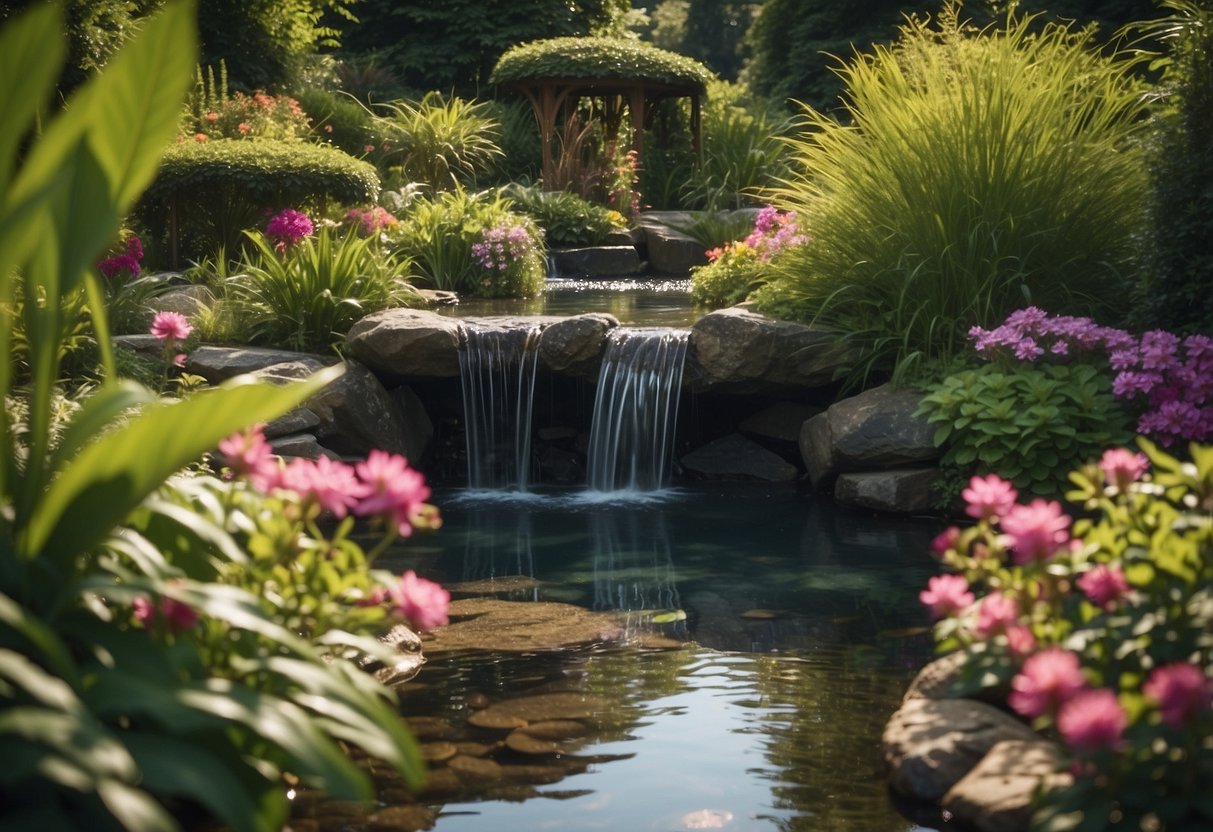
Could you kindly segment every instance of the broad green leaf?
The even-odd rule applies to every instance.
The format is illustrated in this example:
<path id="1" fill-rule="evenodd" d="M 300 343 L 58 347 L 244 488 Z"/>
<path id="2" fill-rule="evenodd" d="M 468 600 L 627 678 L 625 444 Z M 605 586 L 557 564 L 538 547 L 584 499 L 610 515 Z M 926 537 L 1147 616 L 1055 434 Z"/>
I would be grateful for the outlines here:
<path id="1" fill-rule="evenodd" d="M 130 410 L 156 400 L 155 394 L 131 380 L 123 380 L 113 385 L 101 388 L 87 398 L 64 431 L 52 456 L 51 469 L 58 470 L 82 448 L 93 441 L 121 415 Z"/>
<path id="2" fill-rule="evenodd" d="M 17 685 L 36 701 L 43 705 L 63 713 L 79 712 L 83 710 L 75 693 L 67 682 L 47 672 L 20 653 L 10 650 L 0 650 L 0 678 L 7 679 Z"/>
<path id="3" fill-rule="evenodd" d="M 7 80 L 0 88 L 0 113 L 5 114 L 0 126 L 0 194 L 7 192 L 19 145 L 30 129 L 38 108 L 48 102 L 66 53 L 61 8 L 55 4 L 39 4 L 7 23 L 0 32 L 0 77 Z M 0 267 L 0 274 L 8 273 Z"/>
<path id="4" fill-rule="evenodd" d="M 6 595 L 0 593 L 0 621 L 18 632 L 40 651 L 38 658 L 49 665 L 51 670 L 73 687 L 78 687 L 75 664 L 68 651 L 57 634 L 40 620 L 36 618 L 25 608 Z"/>
<path id="5" fill-rule="evenodd" d="M 154 799 L 146 792 L 126 782 L 107 778 L 98 783 L 96 791 L 105 806 L 119 823 L 132 832 L 180 832 L 180 827 L 169 813 Z"/>
<path id="6" fill-rule="evenodd" d="M 344 368 L 338 365 L 321 370 L 302 382 L 278 387 L 246 377 L 238 377 L 213 390 L 203 391 L 181 402 L 160 402 L 150 405 L 124 425 L 102 435 L 76 455 L 58 475 L 37 504 L 18 544 L 18 552 L 28 558 L 44 552 L 63 563 L 94 546 L 144 499 L 172 474 L 215 447 L 220 440 L 252 423 L 269 420 L 294 407 L 340 375 Z"/>
<path id="7" fill-rule="evenodd" d="M 222 555 L 222 559 L 228 563 L 243 564 L 248 562 L 248 556 L 227 531 L 193 510 L 155 497 L 145 501 L 145 507 L 154 514 L 176 525 L 182 533 L 188 535 L 207 548 Z"/>

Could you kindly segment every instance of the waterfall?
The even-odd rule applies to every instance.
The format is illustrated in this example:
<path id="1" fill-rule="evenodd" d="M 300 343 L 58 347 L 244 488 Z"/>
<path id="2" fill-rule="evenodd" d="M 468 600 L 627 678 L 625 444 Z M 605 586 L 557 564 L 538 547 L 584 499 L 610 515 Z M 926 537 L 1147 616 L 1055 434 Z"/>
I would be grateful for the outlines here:
<path id="1" fill-rule="evenodd" d="M 468 485 L 470 489 L 485 489 L 527 491 L 531 466 L 531 422 L 540 330 L 538 326 L 522 329 L 500 329 L 465 326 L 463 343 L 459 352 L 467 447 Z"/>
<path id="2" fill-rule="evenodd" d="M 669 473 L 684 362 L 689 334 L 689 330 L 616 328 L 610 332 L 606 351 L 600 371 L 588 450 L 588 482 L 590 490 L 604 492 L 623 490 L 649 491 L 661 488 Z"/>

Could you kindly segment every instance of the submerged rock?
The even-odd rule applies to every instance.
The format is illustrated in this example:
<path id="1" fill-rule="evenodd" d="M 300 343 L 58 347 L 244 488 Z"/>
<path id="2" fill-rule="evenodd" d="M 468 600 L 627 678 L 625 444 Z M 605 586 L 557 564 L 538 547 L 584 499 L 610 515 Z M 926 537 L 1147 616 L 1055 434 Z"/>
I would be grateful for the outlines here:
<path id="1" fill-rule="evenodd" d="M 624 633 L 622 621 L 614 614 L 589 611 L 573 605 L 551 602 L 519 602 L 487 598 L 471 598 L 452 601 L 450 612 L 451 623 L 425 636 L 425 651 L 432 655 L 458 651 L 479 650 L 506 652 L 524 652 L 536 650 L 552 650 L 620 640 Z"/>

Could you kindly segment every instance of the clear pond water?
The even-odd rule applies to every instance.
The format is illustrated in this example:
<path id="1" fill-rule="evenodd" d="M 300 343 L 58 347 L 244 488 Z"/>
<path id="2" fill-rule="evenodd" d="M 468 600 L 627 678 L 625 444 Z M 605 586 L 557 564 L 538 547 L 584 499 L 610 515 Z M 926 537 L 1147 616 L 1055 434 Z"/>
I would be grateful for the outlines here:
<path id="1" fill-rule="evenodd" d="M 598 646 L 562 652 L 482 652 L 434 657 L 403 691 L 403 710 L 435 761 L 428 790 L 415 803 L 389 773 L 375 771 L 381 804 L 397 813 L 403 828 L 434 828 L 442 832 L 530 832 L 534 830 L 665 830 L 696 829 L 870 832 L 924 830 L 895 812 L 888 799 L 879 749 L 880 732 L 916 670 L 930 659 L 930 640 L 916 595 L 934 570 L 927 553 L 936 523 L 850 512 L 796 491 L 730 484 L 630 496 L 561 492 L 521 495 L 451 493 L 434 495 L 446 521 L 439 533 L 409 541 L 380 564 L 394 570 L 409 568 L 448 584 L 527 576 L 502 597 L 523 601 L 559 601 L 622 615 L 628 636 Z M 502 747 L 507 730 L 482 726 L 483 714 L 532 702 L 553 705 L 552 720 L 575 728 L 545 749 Z M 322 805 L 298 808 L 305 817 L 323 818 L 327 810 Z M 337 828 L 364 828 L 341 820 Z"/>
<path id="2" fill-rule="evenodd" d="M 487 299 L 464 298 L 458 304 L 435 309 L 442 314 L 457 317 L 472 317 L 510 315 L 539 315 L 570 316 L 590 312 L 601 312 L 614 315 L 623 326 L 653 326 L 686 327 L 692 324 L 708 310 L 694 306 L 690 293 L 690 279 L 637 278 L 612 280 L 596 279 L 548 279 L 543 294 L 527 299 Z"/>

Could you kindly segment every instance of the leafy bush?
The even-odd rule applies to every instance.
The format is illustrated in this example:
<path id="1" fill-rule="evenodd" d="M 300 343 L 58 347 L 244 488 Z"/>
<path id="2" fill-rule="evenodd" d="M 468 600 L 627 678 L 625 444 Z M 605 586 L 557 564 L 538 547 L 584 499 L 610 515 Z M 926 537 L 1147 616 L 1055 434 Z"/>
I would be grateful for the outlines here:
<path id="1" fill-rule="evenodd" d="M 1020 489 L 1043 495 L 1056 495 L 1065 474 L 1089 461 L 1110 445 L 1127 442 L 1131 437 L 1129 416 L 1115 400 L 1108 377 L 1089 364 L 1037 367 L 1019 367 L 1007 370 L 991 365 L 957 373 L 930 387 L 917 412 L 939 426 L 935 434 L 935 445 L 949 445 L 942 464 L 980 472 L 999 471 Z"/>
<path id="2" fill-rule="evenodd" d="M 214 139 L 264 138 L 282 140 L 302 139 L 310 135 L 311 121 L 296 99 L 288 96 L 274 96 L 259 90 L 247 95 L 241 92 L 229 93 L 226 64 L 221 62 L 218 80 L 212 67 L 198 68 L 193 92 L 188 100 L 182 126 L 182 136 L 199 141 Z"/>
<path id="3" fill-rule="evenodd" d="M 545 252 L 540 231 L 528 217 L 508 213 L 493 227 L 482 229 L 471 247 L 472 260 L 479 268 L 479 274 L 474 278 L 471 288 L 473 294 L 485 297 L 531 297 L 540 291 L 545 274 Z"/>
<path id="4" fill-rule="evenodd" d="M 377 134 L 384 140 L 383 149 L 375 155 L 385 169 L 398 168 L 401 182 L 423 182 L 437 190 L 448 190 L 464 184 L 474 184 L 478 176 L 488 171 L 502 152 L 498 144 L 499 124 L 490 117 L 488 104 L 452 97 L 445 100 L 437 92 L 429 92 L 418 102 L 400 101 L 379 106 L 384 115 L 375 116 L 373 123 Z"/>
<path id="5" fill-rule="evenodd" d="M 379 138 L 374 129 L 372 113 L 355 99 L 347 95 L 318 88 L 302 89 L 296 96 L 302 107 L 313 119 L 312 129 L 315 137 L 332 145 L 353 157 L 360 158 L 368 154 L 367 148 L 376 144 Z"/>
<path id="6" fill-rule="evenodd" d="M 1073 776 L 1039 794 L 1033 829 L 1049 832 L 1065 830 L 1197 830 L 1213 824 L 1207 784 L 1213 776 L 1213 646 L 1208 640 L 1213 614 L 1213 448 L 1192 444 L 1190 462 L 1180 462 L 1143 440 L 1144 456 L 1115 448 L 1071 477 L 1076 488 L 1068 494 L 1090 517 L 1073 521 L 1058 503 L 1038 499 L 1023 506 L 1011 485 L 995 475 L 973 479 L 965 493 L 968 513 L 978 522 L 969 529 L 950 528 L 936 540 L 935 551 L 954 574 L 936 576 L 920 596 L 938 619 L 936 637 L 940 651 L 964 650 L 964 691 L 997 697 L 1043 732 L 1060 740 L 1064 757 L 1060 768 Z"/>
<path id="7" fill-rule="evenodd" d="M 622 215 L 566 191 L 545 191 L 536 186 L 508 185 L 501 192 L 512 201 L 516 209 L 530 216 L 543 229 L 545 240 L 549 246 L 579 247 L 601 245 L 611 232 L 626 226 L 626 220 Z"/>
<path id="8" fill-rule="evenodd" d="M 473 193 L 461 189 L 437 194 L 432 198 L 416 200 L 407 215 L 391 233 L 394 250 L 412 260 L 415 272 L 432 288 L 462 292 L 487 294 L 501 287 L 500 274 L 486 270 L 473 256 L 472 246 L 483 241 L 483 232 L 501 226 L 523 225 L 532 236 L 537 259 L 524 258 L 538 267 L 525 269 L 519 282 L 509 290 L 525 295 L 533 294 L 541 286 L 543 255 L 539 234 L 529 219 L 510 213 L 511 201 L 492 191 Z"/>
<path id="9" fill-rule="evenodd" d="M 800 232 L 794 215 L 779 212 L 772 206 L 765 206 L 755 217 L 752 228 L 742 241 L 723 244 L 708 251 L 709 264 L 691 269 L 692 297 L 698 303 L 716 307 L 732 305 L 743 300 L 770 276 L 772 260 L 789 247 L 803 244 L 807 238 Z M 710 223 L 707 228 L 716 228 L 716 236 L 707 237 L 704 228 L 697 229 L 706 235 L 696 237 L 710 246 L 713 239 L 739 239 L 741 235 L 724 227 L 717 228 Z M 728 233 L 736 236 L 725 237 Z"/>
<path id="10" fill-rule="evenodd" d="M 249 504 L 216 496 L 234 487 L 215 482 L 212 495 L 188 503 L 175 497 L 190 485 L 165 486 L 170 476 L 252 421 L 271 419 L 297 406 L 341 373 L 332 367 L 299 384 L 279 387 L 236 380 L 177 402 L 160 401 L 146 389 L 115 377 L 100 277 L 89 269 L 156 170 L 158 153 L 173 137 L 194 58 L 193 4 L 170 3 L 25 146 L 64 58 L 63 23 L 58 5 L 37 5 L 0 31 L 0 73 L 24 80 L 19 95 L 6 98 L 0 137 L 0 397 L 20 404 L 0 411 L 0 753 L 7 762 L 0 780 L 6 825 L 31 829 L 178 829 L 170 808 L 189 804 L 233 829 L 276 829 L 288 820 L 284 773 L 348 799 L 368 799 L 371 784 L 337 744 L 348 742 L 382 758 L 419 788 L 423 763 L 385 688 L 349 660 L 352 650 L 387 658 L 373 635 L 385 610 L 373 608 L 391 594 L 395 610 L 417 584 L 382 580 L 357 567 L 340 528 L 331 540 L 314 534 L 316 495 L 283 476 L 278 503 L 253 506 L 241 523 L 234 514 Z M 85 296 L 106 375 L 61 430 L 56 430 L 61 325 L 67 304 L 79 293 Z M 424 517 L 418 476 L 397 459 L 369 461 L 357 480 L 372 503 L 346 507 L 395 522 L 386 537 L 401 534 L 400 507 Z M 299 581 L 340 618 L 302 619 L 278 591 Z M 16 389 L 11 340 L 17 313 L 29 338 L 29 383 Z M 330 551 L 355 568 L 343 576 L 325 568 Z M 265 572 L 251 562 L 268 555 L 275 563 Z M 16 308 L 17 286 L 24 297 L 39 299 Z M 388 490 L 407 480 L 409 496 Z M 336 484 L 312 471 L 310 483 Z"/>
<path id="11" fill-rule="evenodd" d="M 849 89 L 843 121 L 809 110 L 803 119 L 804 134 L 792 142 L 796 179 L 776 192 L 776 205 L 794 211 L 814 234 L 810 244 L 799 248 L 755 298 L 763 310 L 828 326 L 860 355 L 853 374 L 890 371 L 902 378 L 917 365 L 958 354 L 970 324 L 990 325 L 1027 299 L 1069 313 L 1123 312 L 1127 275 L 1132 271 L 1143 226 L 1144 161 L 1137 143 L 1146 104 L 1129 59 L 1103 56 L 1089 46 L 1089 36 L 1052 23 L 1035 32 L 1028 19 L 1010 15 L 1002 26 L 976 32 L 959 23 L 956 5 L 948 4 L 936 30 L 921 22 L 907 23 L 895 47 L 878 47 L 839 70 Z"/>
<path id="12" fill-rule="evenodd" d="M 500 57 L 489 79 L 491 84 L 506 84 L 540 78 L 555 79 L 592 79 L 611 78 L 656 81 L 702 88 L 714 77 L 708 69 L 693 59 L 634 40 L 609 37 L 565 37 L 534 41 L 514 46 Z"/>
<path id="13" fill-rule="evenodd" d="M 377 239 L 360 235 L 356 227 L 344 232 L 323 226 L 314 233 L 276 244 L 272 236 L 255 231 L 246 232 L 252 247 L 227 285 L 228 299 L 236 302 L 236 316 L 244 322 L 241 328 L 250 341 L 300 351 L 327 352 L 343 340 L 346 332 L 360 317 L 390 306 L 404 305 L 417 299 L 416 292 L 401 275 L 407 273 L 407 262 L 382 252 Z"/>
<path id="14" fill-rule="evenodd" d="M 182 141 L 166 150 L 156 177 L 139 206 L 140 217 L 155 235 L 170 238 L 170 257 L 174 264 L 182 257 L 199 259 L 222 247 L 235 254 L 243 242 L 243 231 L 256 225 L 266 212 L 294 205 L 317 205 L 329 200 L 350 204 L 373 202 L 379 191 L 379 179 L 373 166 L 330 147 L 292 141 L 223 139 L 203 142 Z"/>

